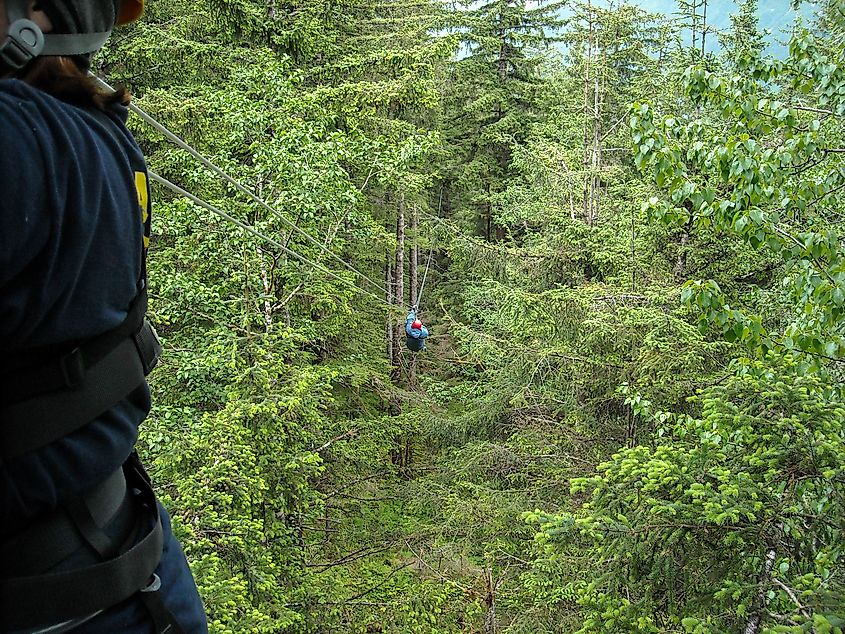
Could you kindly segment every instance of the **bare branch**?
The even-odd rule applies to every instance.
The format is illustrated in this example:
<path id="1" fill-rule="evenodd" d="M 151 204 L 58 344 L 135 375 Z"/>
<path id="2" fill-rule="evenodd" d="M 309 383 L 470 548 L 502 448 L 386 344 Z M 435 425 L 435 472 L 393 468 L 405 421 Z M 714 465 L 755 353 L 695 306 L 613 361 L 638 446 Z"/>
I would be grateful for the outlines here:
<path id="1" fill-rule="evenodd" d="M 799 611 L 805 618 L 810 619 L 811 615 L 799 600 L 795 591 L 776 578 L 772 578 L 772 583 L 782 589 L 796 605 L 798 607 Z"/>
<path id="2" fill-rule="evenodd" d="M 371 548 L 365 547 L 347 554 L 334 561 L 330 562 L 306 563 L 305 566 L 309 568 L 319 568 L 318 572 L 323 572 L 331 568 L 349 563 L 376 554 L 387 551 L 394 546 L 393 542 L 379 547 L 375 547 Z"/>
<path id="3" fill-rule="evenodd" d="M 348 438 L 355 437 L 358 433 L 359 430 L 357 428 L 353 428 L 334 438 L 328 441 L 318 448 L 312 451 L 315 453 L 319 453 L 330 447 L 334 443 Z"/>
<path id="4" fill-rule="evenodd" d="M 827 115 L 832 115 L 835 113 L 830 110 L 816 108 L 805 106 L 794 105 L 790 107 L 796 110 L 810 112 Z"/>
<path id="5" fill-rule="evenodd" d="M 471 589 L 455 581 L 444 576 L 440 571 L 435 569 L 427 563 L 419 553 L 418 554 L 406 539 L 406 546 L 415 556 L 417 561 L 424 566 L 430 571 L 439 577 L 441 581 L 448 583 L 460 589 L 466 593 L 470 592 Z"/>
<path id="6" fill-rule="evenodd" d="M 353 602 L 363 597 L 382 586 L 400 571 L 414 564 L 416 562 L 412 561 L 399 566 L 395 568 L 381 581 L 377 584 L 355 595 L 346 601 Z"/>

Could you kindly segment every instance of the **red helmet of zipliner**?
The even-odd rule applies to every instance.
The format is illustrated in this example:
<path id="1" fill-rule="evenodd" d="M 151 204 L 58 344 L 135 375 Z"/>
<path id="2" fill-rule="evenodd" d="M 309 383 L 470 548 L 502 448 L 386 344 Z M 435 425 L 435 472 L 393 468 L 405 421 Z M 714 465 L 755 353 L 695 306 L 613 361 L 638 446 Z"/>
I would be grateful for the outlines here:
<path id="1" fill-rule="evenodd" d="M 421 329 L 423 324 L 420 320 L 416 319 L 411 324 L 413 329 Z"/>

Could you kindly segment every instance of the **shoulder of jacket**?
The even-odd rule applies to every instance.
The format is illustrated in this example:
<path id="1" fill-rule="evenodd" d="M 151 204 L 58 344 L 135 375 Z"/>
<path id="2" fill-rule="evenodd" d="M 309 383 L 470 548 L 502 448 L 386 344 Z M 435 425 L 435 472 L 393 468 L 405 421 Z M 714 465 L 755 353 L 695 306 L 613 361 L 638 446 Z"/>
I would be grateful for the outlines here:
<path id="1" fill-rule="evenodd" d="M 19 164 L 34 160 L 43 161 L 42 150 L 39 140 L 39 128 L 43 128 L 48 117 L 46 104 L 39 102 L 39 96 L 35 93 L 39 91 L 18 80 L 0 80 L 0 153 L 8 160 Z"/>
<path id="2" fill-rule="evenodd" d="M 41 108 L 47 107 L 50 101 L 59 101 L 43 91 L 33 87 L 23 81 L 15 79 L 0 80 L 0 103 L 7 107 L 12 106 L 19 108 L 26 108 L 30 107 Z"/>
<path id="3" fill-rule="evenodd" d="M 19 80 L 0 80 L 0 136 L 7 137 L 21 131 L 31 138 L 33 132 L 37 132 L 40 124 L 66 116 L 61 102 L 41 90 L 34 88 Z"/>

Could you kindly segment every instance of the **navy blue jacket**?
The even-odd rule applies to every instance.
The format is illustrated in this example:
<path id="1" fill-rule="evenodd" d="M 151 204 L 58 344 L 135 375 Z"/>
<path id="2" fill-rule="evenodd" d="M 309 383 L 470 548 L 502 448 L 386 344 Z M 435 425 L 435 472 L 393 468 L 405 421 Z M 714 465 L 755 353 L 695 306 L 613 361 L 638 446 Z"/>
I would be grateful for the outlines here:
<path id="1" fill-rule="evenodd" d="M 141 276 L 149 219 L 140 204 L 149 194 L 141 151 L 125 126 L 126 112 L 122 108 L 106 117 L 72 106 L 14 79 L 0 81 L 0 317 L 0 352 L 87 339 L 117 326 L 124 320 Z M 67 495 L 79 495 L 120 467 L 134 448 L 139 426 L 150 410 L 149 389 L 144 385 L 103 415 L 71 435 L 0 466 L 0 539 L 20 531 L 35 518 L 56 509 Z M 162 508 L 166 547 L 159 568 L 165 602 L 189 634 L 208 631 L 203 608 L 183 553 L 170 530 L 169 518 Z M 150 633 L 152 623 L 136 595 L 90 621 L 74 633 L 93 632 Z"/>

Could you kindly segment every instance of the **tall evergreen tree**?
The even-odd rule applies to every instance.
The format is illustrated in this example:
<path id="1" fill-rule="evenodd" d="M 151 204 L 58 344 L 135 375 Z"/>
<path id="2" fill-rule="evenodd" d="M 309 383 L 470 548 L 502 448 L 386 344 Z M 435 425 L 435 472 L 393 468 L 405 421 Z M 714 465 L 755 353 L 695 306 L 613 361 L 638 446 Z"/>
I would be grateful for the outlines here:
<path id="1" fill-rule="evenodd" d="M 463 29 L 464 55 L 453 63 L 447 88 L 445 134 L 451 157 L 445 177 L 450 184 L 451 205 L 463 216 L 472 221 L 488 241 L 504 235 L 505 228 L 496 218 L 502 195 L 514 173 L 510 170 L 515 148 L 526 141 L 530 124 L 543 116 L 538 107 L 538 91 L 542 83 L 538 70 L 544 52 L 555 39 L 554 32 L 562 23 L 558 15 L 562 2 L 554 2 L 530 8 L 525 0 L 496 0 L 477 5 L 465 1 L 466 11 L 456 14 L 456 21 Z"/>
<path id="2" fill-rule="evenodd" d="M 690 49 L 694 51 L 699 55 L 704 56 L 706 52 L 707 35 L 711 32 L 711 28 L 707 21 L 708 4 L 709 0 L 676 0 L 681 21 L 685 28 L 689 30 L 691 39 L 690 42 Z"/>
<path id="3" fill-rule="evenodd" d="M 759 19 L 758 14 L 759 4 L 758 0 L 744 0 L 738 4 L 738 11 L 730 16 L 731 24 L 730 30 L 720 35 L 719 40 L 730 63 L 736 68 L 741 69 L 747 67 L 750 60 L 759 57 L 765 46 L 764 36 L 759 29 Z"/>
<path id="4" fill-rule="evenodd" d="M 666 51 L 672 40 L 664 38 L 665 31 L 661 19 L 627 2 L 611 2 L 605 7 L 588 1 L 571 4 L 572 15 L 563 39 L 567 47 L 565 72 L 566 87 L 561 87 L 555 111 L 558 115 L 565 111 L 569 113 L 568 117 L 556 116 L 555 121 L 569 136 L 568 146 L 580 149 L 581 160 L 569 165 L 570 178 L 580 179 L 581 218 L 588 224 L 594 224 L 599 217 L 601 196 L 619 175 L 618 167 L 627 161 L 627 152 L 619 152 L 627 147 L 627 131 L 624 125 L 630 103 L 638 98 L 658 92 L 658 79 L 665 68 Z"/>

